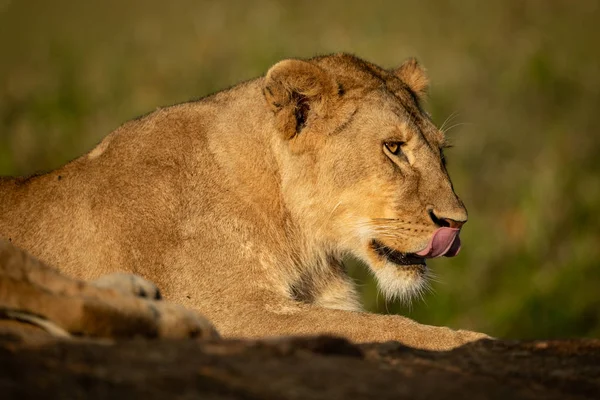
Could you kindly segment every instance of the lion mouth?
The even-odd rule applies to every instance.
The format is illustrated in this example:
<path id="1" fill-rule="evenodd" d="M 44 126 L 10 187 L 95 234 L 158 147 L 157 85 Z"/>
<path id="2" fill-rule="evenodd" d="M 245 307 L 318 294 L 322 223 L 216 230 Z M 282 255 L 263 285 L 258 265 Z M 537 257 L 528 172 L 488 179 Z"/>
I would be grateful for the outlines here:
<path id="1" fill-rule="evenodd" d="M 422 265 L 426 265 L 425 258 L 416 254 L 412 253 L 403 253 L 389 247 L 385 245 L 381 242 L 375 239 L 371 241 L 371 248 L 381 257 L 397 265 L 401 266 Z"/>

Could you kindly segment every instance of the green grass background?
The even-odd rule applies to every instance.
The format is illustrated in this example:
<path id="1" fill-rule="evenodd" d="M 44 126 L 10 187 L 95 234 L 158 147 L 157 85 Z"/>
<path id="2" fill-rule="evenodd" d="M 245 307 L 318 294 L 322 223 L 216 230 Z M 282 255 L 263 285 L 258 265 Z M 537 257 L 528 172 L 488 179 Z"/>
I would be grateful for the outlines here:
<path id="1" fill-rule="evenodd" d="M 382 312 L 399 312 L 426 323 L 481 330 L 497 336 L 510 338 L 600 336 L 600 23 L 599 3 L 593 0 L 415 1 L 158 1 L 0 0 L 0 175 L 23 175 L 54 168 L 90 149 L 122 122 L 160 106 L 196 98 L 264 73 L 275 62 L 286 57 L 305 57 L 344 50 L 391 68 L 410 56 L 417 56 L 428 69 L 432 84 L 428 108 L 439 124 L 452 115 L 451 139 L 456 146 L 448 152 L 449 168 L 457 190 L 469 208 L 470 220 L 463 230 L 463 250 L 458 258 L 431 262 L 437 276 L 433 293 L 409 307 L 385 303 L 366 272 L 354 266 L 368 308 Z"/>

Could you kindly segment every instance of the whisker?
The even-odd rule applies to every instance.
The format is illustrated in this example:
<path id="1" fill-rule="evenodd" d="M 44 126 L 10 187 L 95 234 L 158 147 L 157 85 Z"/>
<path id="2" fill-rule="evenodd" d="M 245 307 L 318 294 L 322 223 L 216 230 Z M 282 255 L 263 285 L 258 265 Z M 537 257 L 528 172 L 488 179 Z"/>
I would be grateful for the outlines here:
<path id="1" fill-rule="evenodd" d="M 457 123 L 449 127 L 442 131 L 445 135 L 446 134 L 452 129 L 459 126 L 468 125 L 474 125 L 471 123 L 464 122 L 462 123 Z"/>
<path id="2" fill-rule="evenodd" d="M 444 131 L 444 128 L 446 124 L 451 122 L 453 119 L 459 115 L 459 113 L 458 111 L 454 111 L 448 116 L 442 124 L 440 128 L 439 127 L 440 131 Z"/>
<path id="3" fill-rule="evenodd" d="M 333 216 L 333 215 L 336 210 L 342 203 L 342 201 L 339 201 L 332 209 L 329 214 L 327 218 L 324 218 L 319 227 L 318 230 L 321 230 L 325 225 Z"/>

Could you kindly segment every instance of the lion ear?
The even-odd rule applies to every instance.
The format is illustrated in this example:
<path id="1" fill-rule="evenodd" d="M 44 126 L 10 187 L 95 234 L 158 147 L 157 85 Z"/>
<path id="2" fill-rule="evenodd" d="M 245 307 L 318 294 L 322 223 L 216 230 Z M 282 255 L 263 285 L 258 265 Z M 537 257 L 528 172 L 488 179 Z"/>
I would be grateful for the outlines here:
<path id="1" fill-rule="evenodd" d="M 268 105 L 274 112 L 278 128 L 286 139 L 290 139 L 302 131 L 309 121 L 311 114 L 323 116 L 327 111 L 328 102 L 336 92 L 335 85 L 332 77 L 321 68 L 307 61 L 288 59 L 277 63 L 267 72 L 263 89 L 264 96 Z"/>
<path id="2" fill-rule="evenodd" d="M 394 74 L 399 78 L 420 98 L 424 97 L 427 93 L 429 86 L 429 80 L 424 69 L 415 58 L 409 58 L 400 66 L 394 70 Z"/>

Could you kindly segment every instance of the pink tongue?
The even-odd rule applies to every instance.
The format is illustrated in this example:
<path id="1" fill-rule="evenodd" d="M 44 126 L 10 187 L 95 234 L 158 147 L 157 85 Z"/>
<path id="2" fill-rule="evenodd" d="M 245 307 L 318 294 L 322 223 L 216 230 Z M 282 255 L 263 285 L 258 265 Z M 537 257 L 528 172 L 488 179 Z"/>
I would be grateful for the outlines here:
<path id="1" fill-rule="evenodd" d="M 441 256 L 454 257 L 460 250 L 461 244 L 459 236 L 459 228 L 440 227 L 435 231 L 426 248 L 416 253 L 418 255 L 427 258 L 433 258 Z"/>

